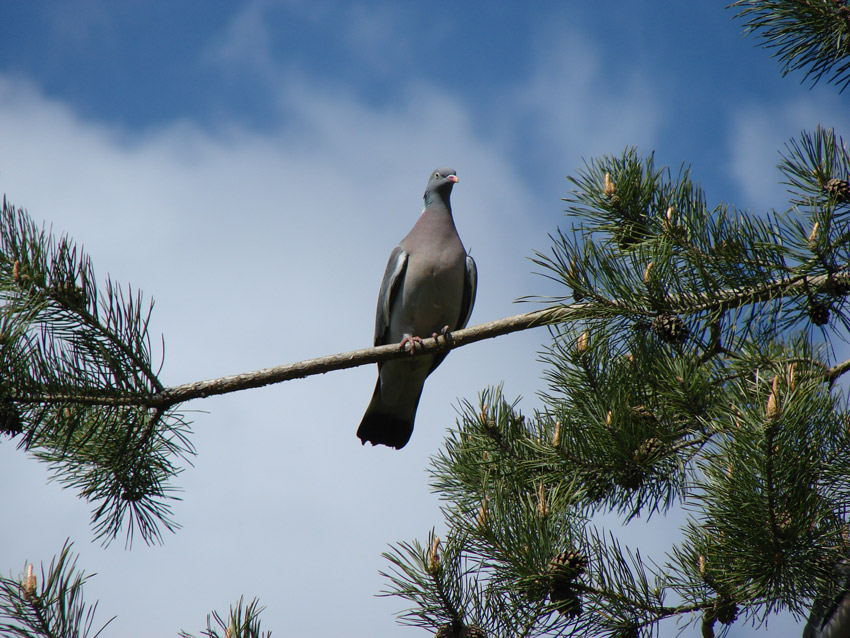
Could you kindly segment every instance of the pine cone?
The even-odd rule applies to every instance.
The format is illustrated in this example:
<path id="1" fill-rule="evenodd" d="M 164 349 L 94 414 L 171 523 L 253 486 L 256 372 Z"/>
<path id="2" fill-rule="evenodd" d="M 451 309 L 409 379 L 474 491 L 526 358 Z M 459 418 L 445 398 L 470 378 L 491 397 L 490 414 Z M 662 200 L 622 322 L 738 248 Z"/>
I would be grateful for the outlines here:
<path id="1" fill-rule="evenodd" d="M 87 300 L 83 289 L 72 281 L 59 281 L 52 284 L 51 292 L 52 297 L 69 308 L 78 310 L 86 308 Z"/>
<path id="2" fill-rule="evenodd" d="M 658 438 L 653 437 L 644 441 L 637 449 L 634 456 L 636 463 L 640 464 L 658 455 L 663 449 L 663 445 Z"/>
<path id="3" fill-rule="evenodd" d="M 658 427 L 659 423 L 658 419 L 650 408 L 644 405 L 640 404 L 629 407 L 629 412 L 632 418 L 642 426 L 647 428 L 654 429 Z"/>
<path id="4" fill-rule="evenodd" d="M 625 250 L 644 240 L 649 236 L 649 232 L 644 223 L 624 218 L 614 232 L 614 237 L 621 249 Z M 612 198 L 612 206 L 617 197 Z"/>
<path id="5" fill-rule="evenodd" d="M 840 202 L 850 202 L 850 181 L 834 178 L 828 181 L 823 189 L 831 196 Z"/>
<path id="6" fill-rule="evenodd" d="M 732 600 L 716 600 L 714 607 L 714 613 L 716 618 L 720 623 L 728 625 L 734 622 L 738 615 L 739 610 L 737 605 Z"/>
<path id="7" fill-rule="evenodd" d="M 578 595 L 572 587 L 574 580 L 585 571 L 588 561 L 585 556 L 574 550 L 565 550 L 549 561 L 548 566 L 548 573 L 550 582 L 549 593 L 550 600 L 554 608 L 561 614 L 573 618 L 579 616 L 581 612 L 581 601 Z"/>
<path id="8" fill-rule="evenodd" d="M 652 331 L 664 342 L 674 344 L 681 344 L 688 338 L 689 332 L 687 327 L 682 319 L 677 315 L 663 314 L 655 317 L 652 322 L 651 327 Z"/>
<path id="9" fill-rule="evenodd" d="M 846 296 L 846 295 L 850 294 L 850 279 L 846 276 L 842 276 L 830 275 L 821 288 L 821 291 L 834 297 Z"/>
<path id="10" fill-rule="evenodd" d="M 627 490 L 636 490 L 643 484 L 645 477 L 643 469 L 635 463 L 630 463 L 623 467 L 622 471 L 616 474 L 613 481 L 619 486 Z"/>
<path id="11" fill-rule="evenodd" d="M 562 552 L 548 562 L 548 573 L 553 583 L 566 584 L 572 583 L 578 576 L 584 572 L 588 564 L 588 559 L 580 553 L 574 550 L 567 550 Z"/>
<path id="12" fill-rule="evenodd" d="M 568 587 L 563 587 L 557 589 L 553 588 L 550 594 L 550 600 L 555 610 L 562 615 L 571 618 L 576 618 L 581 615 L 582 607 L 581 600 L 572 588 Z"/>
<path id="13" fill-rule="evenodd" d="M 820 302 L 812 300 L 808 305 L 808 314 L 811 321 L 814 325 L 822 326 L 828 323 L 829 319 L 829 310 L 828 306 Z"/>
<path id="14" fill-rule="evenodd" d="M 551 579 L 546 576 L 542 576 L 530 577 L 525 579 L 518 584 L 518 589 L 529 599 L 536 602 L 544 601 L 549 594 L 550 590 Z"/>
<path id="15" fill-rule="evenodd" d="M 450 623 L 441 626 L 435 634 L 435 638 L 487 638 L 486 632 L 481 628 L 475 625 L 465 626 L 461 626 L 457 631 Z"/>

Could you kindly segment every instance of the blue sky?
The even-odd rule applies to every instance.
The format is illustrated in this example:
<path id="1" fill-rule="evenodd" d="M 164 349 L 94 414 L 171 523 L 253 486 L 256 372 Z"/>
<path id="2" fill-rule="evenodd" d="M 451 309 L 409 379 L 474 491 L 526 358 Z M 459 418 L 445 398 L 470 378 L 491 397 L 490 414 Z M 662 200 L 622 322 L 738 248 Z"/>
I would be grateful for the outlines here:
<path id="1" fill-rule="evenodd" d="M 800 85 L 801 77 L 780 78 L 779 67 L 719 2 L 543 0 L 533 3 L 415 3 L 298 1 L 210 2 L 0 2 L 0 188 L 12 202 L 86 246 L 100 275 L 131 283 L 156 300 L 152 330 L 166 338 L 165 383 L 174 384 L 250 370 L 370 345 L 376 293 L 388 254 L 417 218 L 427 174 L 434 166 L 454 165 L 461 180 L 452 197 L 459 232 L 478 262 L 480 284 L 473 324 L 520 312 L 516 297 L 551 291 L 526 258 L 547 246 L 547 233 L 570 223 L 562 214 L 567 180 L 588 158 L 634 145 L 673 168 L 689 163 L 712 203 L 724 201 L 759 212 L 785 205 L 775 166 L 785 140 L 821 123 L 850 136 L 848 98 L 829 86 Z M 0 531 L 0 570 L 17 572 L 26 560 L 49 560 L 69 536 L 81 554 L 80 565 L 97 575 L 86 587 L 104 619 L 119 615 L 108 635 L 127 637 L 199 632 L 209 609 L 224 609 L 242 593 L 267 605 L 263 624 L 277 635 L 426 635 L 394 624 L 401 601 L 373 596 L 383 588 L 381 552 L 392 542 L 424 537 L 441 522 L 438 499 L 428 489 L 426 467 L 454 419 L 456 402 L 498 382 L 531 413 L 542 385 L 537 357 L 547 335 L 538 329 L 455 351 L 427 383 L 412 441 L 402 452 L 361 447 L 353 434 L 373 389 L 373 366 L 189 404 L 199 456 L 177 482 L 184 491 L 174 513 L 184 528 L 159 547 L 103 548 L 90 542 L 89 506 L 47 480 L 47 469 L 0 442 L 0 481 L 17 489 L 0 491 L 0 510 L 17 521 Z M 663 521 L 631 523 L 628 539 L 661 558 L 669 540 Z M 771 636 L 798 636 L 801 627 L 784 617 L 770 624 Z M 736 625 L 730 636 L 752 635 L 752 628 Z"/>

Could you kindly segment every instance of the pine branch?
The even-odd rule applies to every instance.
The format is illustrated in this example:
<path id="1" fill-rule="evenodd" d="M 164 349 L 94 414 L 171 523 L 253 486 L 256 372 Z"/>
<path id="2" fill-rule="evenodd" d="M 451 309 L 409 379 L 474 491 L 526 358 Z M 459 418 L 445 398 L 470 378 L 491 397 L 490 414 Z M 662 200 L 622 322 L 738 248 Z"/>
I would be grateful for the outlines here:
<path id="1" fill-rule="evenodd" d="M 0 634 L 11 637 L 24 638 L 87 638 L 92 630 L 97 604 L 89 606 L 83 601 L 83 586 L 88 577 L 76 569 L 76 556 L 71 553 L 72 544 L 66 541 L 58 557 L 54 557 L 46 571 L 42 563 L 40 574 L 41 585 L 31 566 L 19 579 L 0 577 Z M 97 638 L 114 617 L 94 633 L 92 638 Z"/>
<path id="2" fill-rule="evenodd" d="M 410 356 L 409 351 L 402 351 L 395 343 L 309 359 L 255 371 L 173 386 L 151 395 L 135 394 L 112 395 L 107 393 L 51 394 L 36 396 L 14 395 L 9 398 L 16 403 L 71 403 L 95 406 L 143 406 L 149 408 L 168 409 L 183 402 L 241 391 L 378 362 Z M 636 308 L 619 300 L 600 298 L 597 303 L 579 303 L 555 306 L 479 324 L 450 333 L 449 338 L 424 338 L 416 353 L 427 354 L 445 352 L 480 341 L 532 328 L 609 316 L 619 313 L 633 314 Z M 849 269 L 832 275 L 804 276 L 768 281 L 761 285 L 734 290 L 729 289 L 700 296 L 669 295 L 665 299 L 665 306 L 682 315 L 729 310 L 803 292 L 809 287 L 820 287 L 832 276 L 850 276 Z M 640 312 L 651 318 L 657 312 L 640 308 Z"/>
<path id="3" fill-rule="evenodd" d="M 845 0 L 738 0 L 729 6 L 740 10 L 736 17 L 746 19 L 746 33 L 755 33 L 783 64 L 783 75 L 798 70 L 804 71 L 804 80 L 811 78 L 813 84 L 817 83 L 822 77 L 829 74 L 827 81 L 839 86 L 840 93 L 850 84 L 850 7 Z"/>
<path id="4" fill-rule="evenodd" d="M 103 325 L 101 321 L 86 308 L 76 308 L 76 313 L 85 325 L 102 336 L 132 364 L 132 370 L 141 372 L 145 377 L 144 381 L 136 379 L 138 385 L 149 384 L 157 391 L 161 392 L 164 388 L 147 357 L 140 356 L 138 351 L 134 349 L 114 331 Z M 110 298 L 116 295 L 121 296 L 120 303 L 124 305 L 123 291 L 116 290 L 108 281 L 108 294 Z M 51 290 L 48 295 L 61 306 L 67 303 L 62 296 Z M 144 326 L 141 331 L 142 336 L 147 333 L 146 329 L 152 305 L 148 313 L 148 318 L 144 320 Z M 128 296 L 132 299 L 132 291 L 128 287 Z M 131 300 L 130 307 L 132 313 L 133 304 Z M 141 304 L 141 296 L 136 303 Z"/>
<path id="5" fill-rule="evenodd" d="M 260 605 L 258 599 L 254 599 L 246 605 L 243 597 L 240 597 L 235 606 L 231 606 L 227 620 L 218 612 L 213 610 L 207 617 L 207 626 L 200 634 L 206 638 L 271 638 L 271 631 L 262 631 L 259 617 L 265 607 Z M 179 634 L 180 638 L 196 638 L 191 634 L 182 630 Z"/>
<path id="6" fill-rule="evenodd" d="M 257 371 L 169 387 L 151 398 L 147 404 L 151 407 L 169 407 L 185 401 L 244 390 L 378 362 L 410 356 L 408 352 L 400 351 L 398 345 L 392 344 L 309 359 Z M 615 299 L 603 299 L 597 303 L 576 303 L 568 305 L 559 305 L 480 324 L 450 333 L 449 340 L 431 337 L 424 339 L 417 351 L 424 354 L 444 352 L 480 341 L 528 329 L 555 324 L 569 323 L 624 312 L 633 313 L 634 307 Z M 831 276 L 825 275 L 810 277 L 800 275 L 792 278 L 768 281 L 761 285 L 737 290 L 730 289 L 695 297 L 669 295 L 664 305 L 683 315 L 729 310 L 803 292 L 809 287 L 821 287 Z M 850 276 L 849 269 L 836 274 L 840 276 Z M 649 317 L 654 312 L 641 309 Z M 89 397 L 96 403 L 97 397 Z"/>
<path id="7" fill-rule="evenodd" d="M 841 376 L 849 371 L 850 371 L 850 358 L 828 369 L 826 376 L 829 383 L 833 383 Z"/>
<path id="8" fill-rule="evenodd" d="M 18 578 L 0 577 L 0 635 L 12 638 L 98 638 L 115 618 L 111 618 L 94 632 L 94 625 L 97 603 L 88 606 L 83 597 L 83 587 L 89 577 L 76 568 L 77 556 L 71 552 L 72 543 L 66 541 L 59 555 L 54 557 L 46 570 L 43 562 L 38 576 L 31 563 Z M 227 620 L 215 610 L 207 618 L 207 627 L 201 633 L 205 638 L 270 638 L 271 631 L 262 631 L 259 616 L 264 609 L 256 598 L 246 605 L 242 597 L 231 607 Z M 190 634 L 181 630 L 180 638 L 195 638 Z"/>
<path id="9" fill-rule="evenodd" d="M 256 371 L 171 387 L 151 399 L 150 406 L 169 406 L 189 400 L 239 391 L 330 372 L 393 359 L 398 359 L 411 356 L 408 351 L 402 351 L 396 343 L 310 359 Z M 448 338 L 424 338 L 421 346 L 417 345 L 416 351 L 423 354 L 444 352 L 486 339 L 545 325 L 554 321 L 563 321 L 584 316 L 586 312 L 585 304 L 581 304 L 574 307 L 561 309 L 554 317 L 551 310 L 546 309 L 513 316 L 477 325 L 450 333 Z"/>

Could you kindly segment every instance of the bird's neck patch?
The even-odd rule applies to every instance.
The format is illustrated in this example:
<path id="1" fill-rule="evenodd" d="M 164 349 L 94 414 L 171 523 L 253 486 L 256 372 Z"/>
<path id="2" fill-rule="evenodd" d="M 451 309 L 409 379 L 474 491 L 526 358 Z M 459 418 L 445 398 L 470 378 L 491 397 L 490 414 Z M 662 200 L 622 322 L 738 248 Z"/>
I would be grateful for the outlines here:
<path id="1" fill-rule="evenodd" d="M 424 195 L 424 202 L 425 208 L 439 206 L 451 211 L 450 203 L 436 191 L 427 191 Z"/>

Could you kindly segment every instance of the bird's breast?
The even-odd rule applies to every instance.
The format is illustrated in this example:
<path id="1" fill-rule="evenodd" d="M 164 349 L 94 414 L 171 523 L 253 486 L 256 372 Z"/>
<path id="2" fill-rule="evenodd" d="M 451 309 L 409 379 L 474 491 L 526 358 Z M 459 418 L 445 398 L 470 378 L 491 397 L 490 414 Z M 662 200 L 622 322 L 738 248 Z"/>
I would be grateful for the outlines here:
<path id="1" fill-rule="evenodd" d="M 420 263 L 415 254 L 410 256 L 405 278 L 397 300 L 398 306 L 392 314 L 396 319 L 391 327 L 391 337 L 393 341 L 399 341 L 406 335 L 427 337 L 440 330 L 447 325 L 453 330 L 459 317 L 463 293 L 465 255 L 458 258 L 457 250 L 446 250 L 431 255 Z"/>

